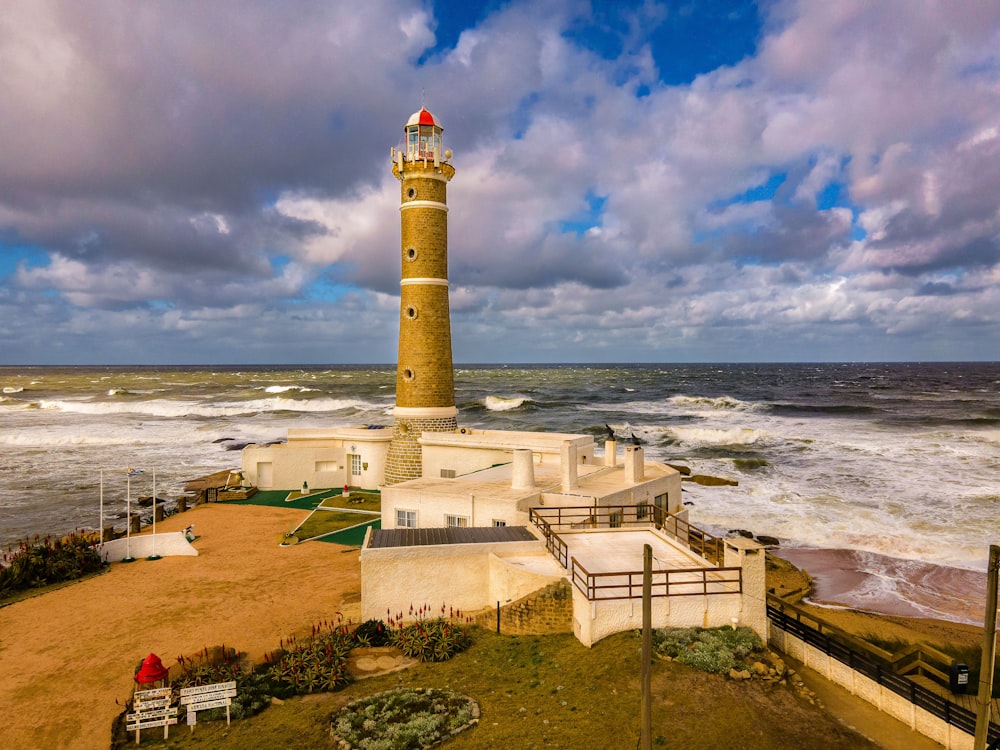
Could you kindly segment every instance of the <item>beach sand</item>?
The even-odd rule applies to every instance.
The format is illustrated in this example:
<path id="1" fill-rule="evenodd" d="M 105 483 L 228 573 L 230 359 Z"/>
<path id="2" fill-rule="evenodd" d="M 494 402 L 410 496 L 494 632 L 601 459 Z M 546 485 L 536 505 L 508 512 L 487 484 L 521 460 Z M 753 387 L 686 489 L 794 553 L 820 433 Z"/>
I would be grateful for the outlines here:
<path id="1" fill-rule="evenodd" d="M 156 653 L 169 668 L 179 655 L 188 655 L 221 643 L 247 652 L 255 660 L 277 647 L 280 637 L 308 633 L 314 623 L 334 619 L 338 612 L 357 621 L 360 611 L 359 551 L 329 543 L 309 543 L 287 548 L 279 547 L 281 536 L 308 513 L 280 508 L 208 504 L 158 522 L 157 531 L 180 531 L 193 522 L 199 557 L 176 557 L 115 564 L 104 574 L 0 608 L 0 706 L 5 708 L 0 728 L 0 748 L 108 748 L 112 723 L 132 691 L 135 667 L 149 652 Z"/>
<path id="2" fill-rule="evenodd" d="M 132 676 L 140 660 L 153 651 L 170 667 L 180 654 L 191 655 L 206 647 L 224 644 L 249 653 L 257 661 L 283 637 L 308 633 L 313 623 L 334 619 L 338 613 L 357 622 L 360 610 L 359 551 L 331 544 L 308 543 L 285 549 L 278 546 L 282 535 L 304 517 L 305 512 L 279 508 L 208 504 L 158 523 L 158 531 L 178 531 L 193 523 L 200 555 L 113 565 L 107 573 L 0 608 L 0 705 L 7 709 L 0 725 L 0 748 L 107 748 L 112 723 L 133 688 Z M 933 643 L 981 643 L 981 629 L 934 620 L 876 616 L 848 610 L 815 607 L 815 614 L 851 633 L 871 633 Z M 769 571 L 768 585 L 793 589 L 801 585 L 804 576 L 792 569 Z"/>

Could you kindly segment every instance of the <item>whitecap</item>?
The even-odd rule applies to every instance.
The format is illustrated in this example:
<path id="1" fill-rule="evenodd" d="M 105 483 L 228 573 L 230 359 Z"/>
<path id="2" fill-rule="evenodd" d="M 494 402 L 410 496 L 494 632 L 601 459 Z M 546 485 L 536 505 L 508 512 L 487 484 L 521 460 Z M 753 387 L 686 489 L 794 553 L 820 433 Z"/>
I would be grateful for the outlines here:
<path id="1" fill-rule="evenodd" d="M 667 400 L 676 406 L 687 408 L 708 407 L 712 409 L 727 410 L 754 411 L 758 409 L 758 405 L 727 396 L 715 397 L 676 395 Z"/>
<path id="2" fill-rule="evenodd" d="M 81 414 L 136 414 L 168 418 L 189 416 L 202 417 L 219 417 L 287 411 L 298 412 L 327 412 L 347 410 L 376 410 L 382 408 L 382 404 L 375 404 L 355 399 L 339 399 L 325 398 L 306 400 L 284 398 L 279 396 L 275 398 L 250 400 L 241 402 L 219 402 L 212 404 L 167 399 L 136 402 L 100 402 L 57 400 L 42 400 L 38 403 L 41 409 Z"/>
<path id="3" fill-rule="evenodd" d="M 262 389 L 267 393 L 278 394 L 296 390 L 300 392 L 314 392 L 318 389 L 309 388 L 301 386 L 289 385 L 272 385 Z"/>
<path id="4" fill-rule="evenodd" d="M 19 393 L 23 392 L 23 387 L 6 386 L 1 390 L 5 394 L 12 394 Z"/>
<path id="5" fill-rule="evenodd" d="M 520 397 L 504 398 L 492 395 L 485 397 L 484 404 L 488 410 L 497 412 L 514 410 L 520 407 L 526 402 L 532 400 L 526 397 Z"/>
<path id="6" fill-rule="evenodd" d="M 764 431 L 758 429 L 742 428 L 723 429 L 700 427 L 674 427 L 666 431 L 685 443 L 693 445 L 711 445 L 715 446 L 736 445 L 749 445 L 759 442 L 765 435 Z"/>

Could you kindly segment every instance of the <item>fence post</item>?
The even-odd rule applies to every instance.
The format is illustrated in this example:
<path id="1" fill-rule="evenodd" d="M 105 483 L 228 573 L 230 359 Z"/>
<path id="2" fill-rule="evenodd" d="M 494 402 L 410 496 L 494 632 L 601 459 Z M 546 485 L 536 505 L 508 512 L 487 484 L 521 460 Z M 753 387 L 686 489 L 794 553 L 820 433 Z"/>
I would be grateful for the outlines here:
<path id="1" fill-rule="evenodd" d="M 991 713 L 993 678 L 995 659 L 998 598 L 998 575 L 1000 575 L 1000 545 L 990 545 L 987 588 L 987 599 L 984 628 L 984 644 L 982 655 L 978 695 L 978 705 L 974 743 L 974 750 L 985 750 L 989 732 Z"/>

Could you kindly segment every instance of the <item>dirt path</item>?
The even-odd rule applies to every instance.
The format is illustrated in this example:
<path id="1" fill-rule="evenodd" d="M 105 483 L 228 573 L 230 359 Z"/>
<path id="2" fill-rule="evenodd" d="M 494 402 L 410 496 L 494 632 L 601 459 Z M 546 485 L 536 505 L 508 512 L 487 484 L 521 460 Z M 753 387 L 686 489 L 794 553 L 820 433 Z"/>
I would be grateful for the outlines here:
<path id="1" fill-rule="evenodd" d="M 253 506 L 204 505 L 158 524 L 158 531 L 177 531 L 194 523 L 199 557 L 177 557 L 113 565 L 109 573 L 0 609 L 0 705 L 6 708 L 0 727 L 0 748 L 106 748 L 110 740 L 110 726 L 132 689 L 132 676 L 137 663 L 150 652 L 157 653 L 168 667 L 181 655 L 222 643 L 246 651 L 255 659 L 277 646 L 280 637 L 309 631 L 312 623 L 334 619 L 339 611 L 357 620 L 360 609 L 360 569 L 357 551 L 331 544 L 312 543 L 286 549 L 277 546 L 282 533 L 304 517 L 305 512 Z"/>

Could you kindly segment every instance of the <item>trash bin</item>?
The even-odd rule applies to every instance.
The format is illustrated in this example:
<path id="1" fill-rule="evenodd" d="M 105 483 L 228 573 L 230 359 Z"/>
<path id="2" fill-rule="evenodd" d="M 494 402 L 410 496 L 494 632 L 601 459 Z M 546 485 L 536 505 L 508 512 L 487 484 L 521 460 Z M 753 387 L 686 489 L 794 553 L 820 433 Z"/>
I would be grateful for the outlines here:
<path id="1" fill-rule="evenodd" d="M 950 665 L 949 678 L 949 687 L 951 692 L 959 694 L 965 693 L 969 682 L 969 669 L 966 664 L 954 663 Z"/>

